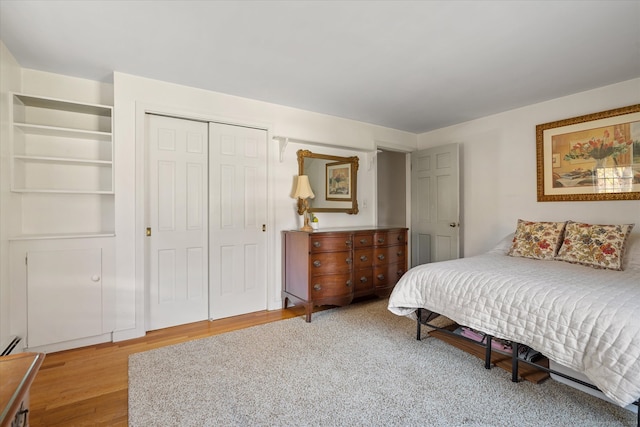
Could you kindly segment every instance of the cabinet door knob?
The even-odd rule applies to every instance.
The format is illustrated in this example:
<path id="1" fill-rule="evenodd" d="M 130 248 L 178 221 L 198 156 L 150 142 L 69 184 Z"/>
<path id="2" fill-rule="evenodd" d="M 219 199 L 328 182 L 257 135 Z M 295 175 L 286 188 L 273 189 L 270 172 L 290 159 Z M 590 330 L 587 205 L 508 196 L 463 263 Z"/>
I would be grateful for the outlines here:
<path id="1" fill-rule="evenodd" d="M 93 275 L 91 278 L 92 281 L 96 282 L 100 281 L 100 276 L 98 275 Z"/>
<path id="2" fill-rule="evenodd" d="M 314 240 L 313 245 L 315 248 L 319 248 L 321 246 L 321 242 L 319 241 L 315 241 Z"/>
<path id="3" fill-rule="evenodd" d="M 315 260 L 313 263 L 313 264 L 315 267 L 319 267 L 321 266 L 321 262 L 319 260 Z"/>
<path id="4" fill-rule="evenodd" d="M 361 262 L 362 260 L 363 262 L 368 260 L 367 256 L 366 255 L 362 255 L 360 258 Z"/>
<path id="5" fill-rule="evenodd" d="M 379 260 L 384 260 L 385 258 L 386 257 L 382 254 L 379 254 L 378 257 Z"/>
<path id="6" fill-rule="evenodd" d="M 322 289 L 321 285 L 320 284 L 316 284 L 313 286 L 314 290 L 319 291 Z"/>

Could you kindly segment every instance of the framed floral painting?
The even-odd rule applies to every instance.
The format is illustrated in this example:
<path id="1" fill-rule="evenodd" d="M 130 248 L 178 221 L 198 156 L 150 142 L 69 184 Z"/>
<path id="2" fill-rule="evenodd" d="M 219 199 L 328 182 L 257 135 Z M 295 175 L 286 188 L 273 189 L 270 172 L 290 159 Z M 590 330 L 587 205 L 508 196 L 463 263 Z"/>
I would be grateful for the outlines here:
<path id="1" fill-rule="evenodd" d="M 539 125 L 536 126 L 537 184 L 537 201 L 586 201 L 609 200 L 640 200 L 640 104 L 625 107 Z"/>
<path id="2" fill-rule="evenodd" d="M 352 200 L 352 178 L 351 163 L 345 162 L 326 163 L 326 200 L 333 201 L 345 201 Z"/>

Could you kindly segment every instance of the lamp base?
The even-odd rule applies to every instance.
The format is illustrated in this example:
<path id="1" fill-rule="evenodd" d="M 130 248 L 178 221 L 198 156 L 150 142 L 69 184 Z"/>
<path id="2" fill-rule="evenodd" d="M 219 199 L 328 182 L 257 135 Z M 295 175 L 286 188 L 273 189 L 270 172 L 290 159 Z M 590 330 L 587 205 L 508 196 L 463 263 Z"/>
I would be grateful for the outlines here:
<path id="1" fill-rule="evenodd" d="M 308 213 L 305 209 L 304 216 L 304 223 L 303 227 L 301 227 L 300 231 L 311 232 L 313 231 L 313 228 L 310 226 Z"/>

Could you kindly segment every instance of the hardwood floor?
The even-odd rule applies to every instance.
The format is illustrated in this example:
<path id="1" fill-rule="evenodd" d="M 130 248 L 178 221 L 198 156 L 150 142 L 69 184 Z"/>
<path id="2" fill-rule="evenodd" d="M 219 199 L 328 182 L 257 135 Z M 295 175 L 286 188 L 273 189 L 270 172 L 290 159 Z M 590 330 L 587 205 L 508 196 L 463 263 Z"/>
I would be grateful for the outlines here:
<path id="1" fill-rule="evenodd" d="M 30 423 L 31 427 L 46 426 L 127 426 L 128 416 L 128 355 L 160 347 L 215 335 L 248 327 L 303 315 L 304 307 L 294 307 L 286 310 L 264 311 L 213 321 L 205 321 L 149 332 L 145 337 L 114 343 L 108 343 L 60 352 L 47 354 L 43 364 L 31 388 L 31 400 Z"/>

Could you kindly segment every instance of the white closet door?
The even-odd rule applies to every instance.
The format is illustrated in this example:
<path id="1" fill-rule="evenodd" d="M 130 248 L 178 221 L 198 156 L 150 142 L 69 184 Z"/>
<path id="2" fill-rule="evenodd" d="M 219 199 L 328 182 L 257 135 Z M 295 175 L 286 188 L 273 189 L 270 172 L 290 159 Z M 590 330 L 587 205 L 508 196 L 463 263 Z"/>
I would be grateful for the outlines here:
<path id="1" fill-rule="evenodd" d="M 207 175 L 208 131 L 206 123 L 147 114 L 148 156 L 148 209 L 151 232 L 149 243 L 149 269 L 147 331 L 208 319 L 208 227 L 207 223 L 208 187 Z"/>
<path id="2" fill-rule="evenodd" d="M 267 309 L 266 234 L 263 228 L 267 222 L 267 185 L 266 160 L 267 137 L 266 130 L 212 123 L 208 126 L 210 130 L 210 222 L 210 318 L 215 319 Z"/>

